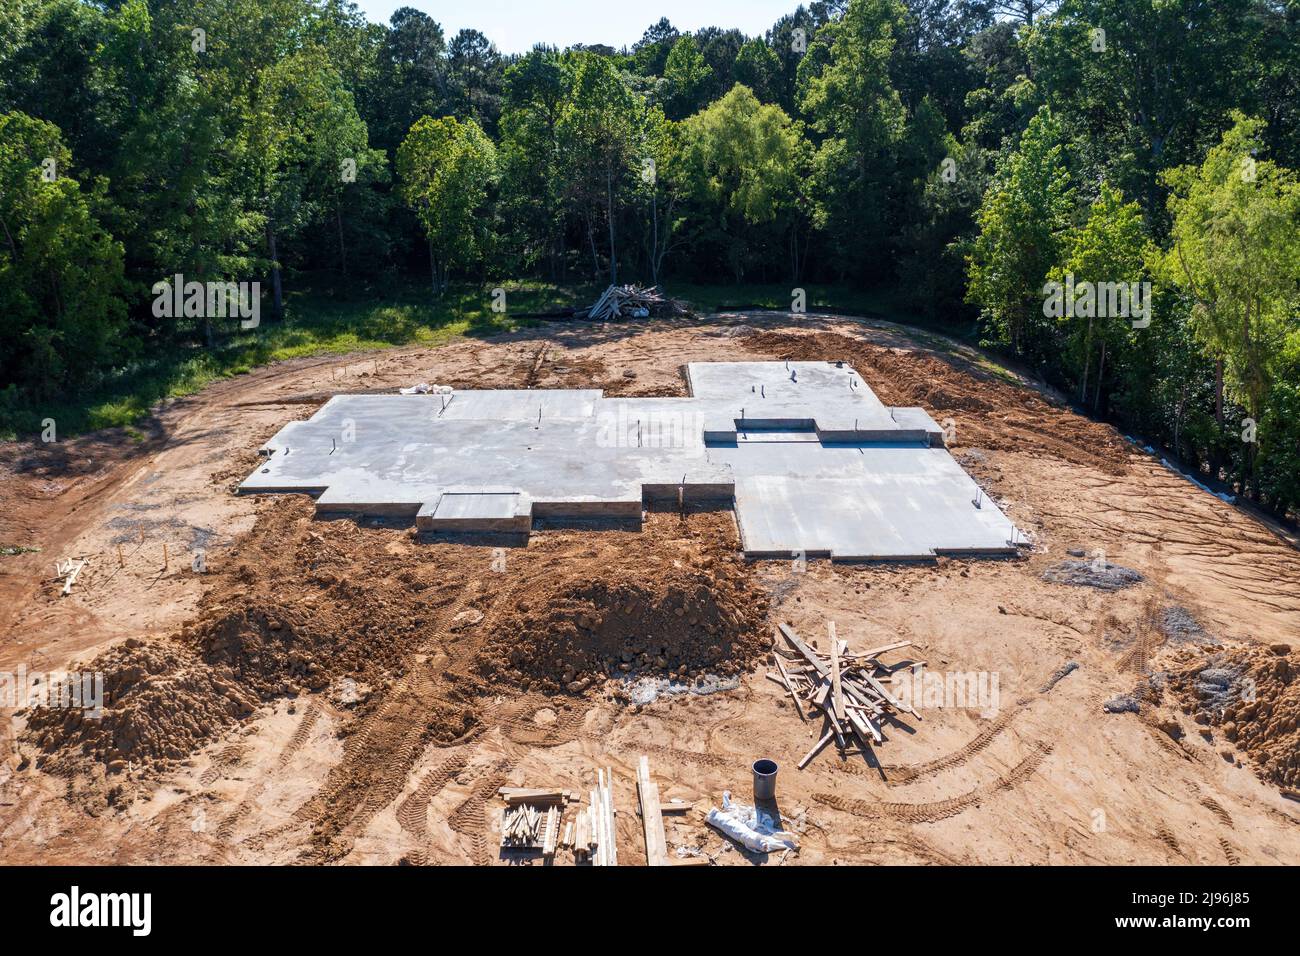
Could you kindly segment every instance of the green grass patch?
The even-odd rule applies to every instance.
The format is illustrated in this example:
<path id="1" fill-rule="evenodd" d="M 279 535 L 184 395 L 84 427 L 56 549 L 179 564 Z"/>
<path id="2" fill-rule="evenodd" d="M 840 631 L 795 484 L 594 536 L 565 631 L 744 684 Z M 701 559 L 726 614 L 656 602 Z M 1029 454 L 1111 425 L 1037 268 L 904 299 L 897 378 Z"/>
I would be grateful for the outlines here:
<path id="1" fill-rule="evenodd" d="M 439 346 L 462 337 L 495 335 L 520 324 L 509 315 L 537 312 L 584 304 L 593 299 L 592 287 L 530 282 L 504 283 L 506 313 L 493 312 L 493 287 L 470 284 L 456 284 L 435 300 L 427 286 L 411 283 L 341 292 L 327 289 L 286 292 L 284 321 L 273 322 L 264 308 L 258 329 L 228 332 L 216 348 L 148 343 L 141 349 L 145 357 L 112 375 L 104 384 L 86 395 L 49 402 L 35 402 L 0 391 L 0 441 L 43 432 L 47 418 L 54 421 L 56 439 L 103 428 L 132 426 L 146 419 L 159 401 L 193 394 L 215 381 L 248 373 L 260 365 L 304 357 L 378 350 L 407 345 Z M 143 433 L 135 431 L 130 438 L 143 442 Z"/>
<path id="2" fill-rule="evenodd" d="M 36 547 L 18 546 L 0 546 L 0 556 L 15 556 L 30 553 L 39 553 L 41 549 Z"/>
<path id="3" fill-rule="evenodd" d="M 668 294 L 688 302 L 699 312 L 712 313 L 750 309 L 791 310 L 793 300 L 791 284 L 761 284 L 709 285 L 668 283 L 664 287 Z M 803 285 L 806 295 L 806 307 L 809 312 L 829 312 L 916 325 L 918 318 L 899 306 L 890 290 L 854 288 L 846 284 Z"/>

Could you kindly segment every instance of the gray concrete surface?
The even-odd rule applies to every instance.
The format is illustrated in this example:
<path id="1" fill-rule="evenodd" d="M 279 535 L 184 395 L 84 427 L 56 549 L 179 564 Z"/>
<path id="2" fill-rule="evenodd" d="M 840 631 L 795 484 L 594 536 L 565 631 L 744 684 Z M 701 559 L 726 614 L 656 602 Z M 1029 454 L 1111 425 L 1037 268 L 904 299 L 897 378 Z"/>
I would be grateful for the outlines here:
<path id="1" fill-rule="evenodd" d="M 468 390 L 450 395 L 336 395 L 307 421 L 290 423 L 263 447 L 264 460 L 240 488 L 243 493 L 304 492 L 316 496 L 318 511 L 414 518 L 419 527 L 433 531 L 529 531 L 533 517 L 640 519 L 645 499 L 734 501 L 743 549 L 753 557 L 805 555 L 849 559 L 925 559 L 940 553 L 1011 553 L 1016 530 L 943 448 L 943 431 L 923 409 L 886 408 L 851 367 L 829 363 L 690 363 L 687 398 L 604 398 L 598 390 Z"/>

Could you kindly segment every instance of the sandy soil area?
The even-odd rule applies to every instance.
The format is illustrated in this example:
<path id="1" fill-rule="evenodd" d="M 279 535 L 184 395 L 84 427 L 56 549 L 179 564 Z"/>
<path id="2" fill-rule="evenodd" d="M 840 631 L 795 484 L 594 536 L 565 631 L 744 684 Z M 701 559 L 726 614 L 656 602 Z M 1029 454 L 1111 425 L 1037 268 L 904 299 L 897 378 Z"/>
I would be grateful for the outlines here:
<path id="1" fill-rule="evenodd" d="M 717 865 L 868 863 L 1300 863 L 1300 804 L 1282 793 L 1295 788 L 1300 555 L 1284 533 L 1198 489 L 1113 432 L 985 370 L 977 354 L 891 326 L 825 318 L 745 314 L 697 322 L 542 327 L 436 349 L 296 361 L 258 370 L 161 408 L 140 442 L 113 431 L 53 444 L 0 446 L 0 543 L 41 549 L 0 558 L 0 672 L 58 670 L 99 660 L 114 694 L 102 724 L 12 708 L 0 711 L 0 859 L 10 863 L 500 863 L 498 786 L 563 787 L 586 793 L 599 766 L 613 768 L 621 863 L 645 860 L 634 787 L 637 758 L 647 754 L 664 798 L 692 802 L 691 813 L 666 818 L 669 853 L 707 854 Z M 855 566 L 740 561 L 730 512 L 650 512 L 643 529 L 552 527 L 536 530 L 526 547 L 428 540 L 400 522 L 314 519 L 307 498 L 233 495 L 264 439 L 339 391 L 390 391 L 422 380 L 464 387 L 598 387 L 619 395 L 681 395 L 686 361 L 845 358 L 888 404 L 922 405 L 954 431 L 953 453 L 1035 543 L 1019 559 Z M 803 772 L 794 767 L 818 734 L 766 674 L 777 620 L 819 639 L 832 619 L 852 652 L 905 639 L 930 671 L 996 674 L 998 707 L 921 706 L 922 720 L 893 725 L 871 758 L 825 751 Z M 765 859 L 736 851 L 702 820 L 726 789 L 748 800 L 752 760 L 777 759 L 779 805 L 802 841 L 799 853 Z M 1046 581 L 1043 573 L 1067 560 L 1104 561 L 1139 572 L 1141 580 L 1118 591 Z M 1206 707 L 1205 668 L 1245 672 L 1259 676 L 1259 703 Z M 628 701 L 625 680 L 670 671 L 687 684 L 712 676 L 717 692 L 666 694 L 645 705 Z M 68 597 L 53 576 L 56 559 L 89 560 Z M 1102 703 L 1125 694 L 1140 702 L 1138 712 L 1104 713 Z"/>

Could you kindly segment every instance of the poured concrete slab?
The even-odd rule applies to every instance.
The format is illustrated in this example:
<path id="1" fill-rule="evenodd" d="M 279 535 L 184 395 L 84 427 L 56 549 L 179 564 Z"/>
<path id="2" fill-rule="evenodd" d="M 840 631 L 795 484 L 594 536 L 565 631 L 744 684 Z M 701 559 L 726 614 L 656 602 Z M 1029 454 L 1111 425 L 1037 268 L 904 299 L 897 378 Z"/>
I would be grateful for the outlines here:
<path id="1" fill-rule="evenodd" d="M 837 558 L 925 558 L 940 553 L 1010 553 L 1016 530 L 943 448 L 943 431 L 923 409 L 886 408 L 851 367 L 837 363 L 748 363 L 691 363 L 687 368 L 689 398 L 606 398 L 597 390 L 468 390 L 448 394 L 335 396 L 308 421 L 290 423 L 263 447 L 264 461 L 241 486 L 242 493 L 303 492 L 316 496 L 318 510 L 414 518 L 419 527 L 434 531 L 528 531 L 534 517 L 639 519 L 646 498 L 734 500 L 744 551 L 751 556 L 828 555 Z"/>

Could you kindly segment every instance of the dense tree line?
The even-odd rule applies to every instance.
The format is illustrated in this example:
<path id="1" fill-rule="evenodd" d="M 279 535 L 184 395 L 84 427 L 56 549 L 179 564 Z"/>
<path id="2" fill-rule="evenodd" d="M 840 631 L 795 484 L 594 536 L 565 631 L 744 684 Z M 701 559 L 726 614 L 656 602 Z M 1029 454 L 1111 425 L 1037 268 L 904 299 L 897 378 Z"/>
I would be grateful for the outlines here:
<path id="1" fill-rule="evenodd" d="M 404 7 L 385 25 L 371 24 L 345 0 L 0 0 L 0 387 L 0 402 L 50 398 L 89 388 L 165 341 L 214 345 L 234 327 L 215 319 L 154 314 L 152 288 L 166 278 L 263 282 L 270 321 L 282 315 L 285 286 L 324 272 L 351 283 L 396 275 L 422 276 L 437 296 L 450 280 L 836 282 L 896 289 L 918 314 L 969 329 L 1037 370 L 1088 410 L 1167 446 L 1187 464 L 1282 514 L 1300 505 L 1300 9 L 1284 0 L 816 0 L 756 36 L 716 27 L 686 33 L 660 19 L 628 50 L 596 46 L 503 55 L 475 29 L 449 36 L 426 14 Z"/>

